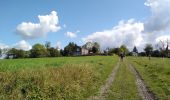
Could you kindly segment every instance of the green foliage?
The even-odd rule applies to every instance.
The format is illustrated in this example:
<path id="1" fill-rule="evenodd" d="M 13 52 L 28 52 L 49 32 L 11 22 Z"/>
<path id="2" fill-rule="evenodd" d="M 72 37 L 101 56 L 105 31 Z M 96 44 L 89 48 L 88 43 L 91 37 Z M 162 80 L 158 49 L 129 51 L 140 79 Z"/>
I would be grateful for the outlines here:
<path id="1" fill-rule="evenodd" d="M 170 69 L 169 71 L 170 67 L 170 59 L 166 58 L 153 58 L 150 60 L 149 60 L 145 57 L 141 57 L 137 58 L 129 57 L 128 59 L 133 63 L 140 74 L 151 91 L 153 91 L 160 100 L 169 100 L 170 96 Z"/>
<path id="2" fill-rule="evenodd" d="M 108 49 L 108 55 L 112 55 L 115 54 L 119 55 L 121 51 L 120 52 L 120 48 L 110 48 L 112 49 Z"/>
<path id="3" fill-rule="evenodd" d="M 51 47 L 51 43 L 52 42 L 46 41 L 45 45 L 46 49 L 49 49 Z"/>
<path id="4" fill-rule="evenodd" d="M 120 51 L 124 53 L 126 56 L 129 52 L 129 51 L 127 47 L 125 46 L 127 45 L 121 45 L 120 47 Z"/>
<path id="5" fill-rule="evenodd" d="M 72 57 L 50 58 L 43 58 L 27 59 L 5 60 L 0 60 L 0 98 L 1 100 L 6 99 L 41 99 L 56 99 L 60 100 L 64 99 L 69 100 L 85 100 L 91 95 L 95 95 L 100 87 L 104 82 L 108 76 L 111 72 L 114 66 L 118 60 L 118 58 L 114 58 L 109 56 L 106 57 L 102 56 L 94 56 L 96 57 L 90 56 L 92 57 Z"/>
<path id="6" fill-rule="evenodd" d="M 60 55 L 60 51 L 52 47 L 51 47 L 48 49 L 47 50 L 49 53 L 49 57 L 59 57 Z"/>
<path id="7" fill-rule="evenodd" d="M 16 56 L 13 58 L 23 58 L 28 57 L 29 54 L 30 53 L 23 50 L 20 50 L 13 48 L 9 50 L 7 54 L 14 54 Z"/>
<path id="8" fill-rule="evenodd" d="M 100 53 L 100 46 L 98 42 L 87 42 L 84 46 L 83 44 L 83 48 L 90 50 L 88 51 L 94 54 L 96 54 Z"/>
<path id="9" fill-rule="evenodd" d="M 72 42 L 70 42 L 64 49 L 64 56 L 73 56 L 76 51 L 79 47 L 80 46 L 76 46 L 78 45 Z"/>
<path id="10" fill-rule="evenodd" d="M 92 52 L 95 54 L 99 53 L 100 49 L 100 45 L 96 42 L 93 43 Z"/>
<path id="11" fill-rule="evenodd" d="M 144 49 L 144 50 L 148 57 L 152 52 L 153 50 L 153 48 L 152 44 L 146 44 L 145 48 Z"/>
<path id="12" fill-rule="evenodd" d="M 97 47 L 93 46 L 92 48 L 92 52 L 95 54 L 97 54 L 99 51 Z"/>
<path id="13" fill-rule="evenodd" d="M 136 47 L 137 46 L 134 46 L 133 51 L 133 52 L 138 53 L 138 51 Z"/>
<path id="14" fill-rule="evenodd" d="M 35 46 L 34 44 L 31 50 L 30 49 L 31 55 L 30 56 L 34 58 L 46 57 L 48 54 L 47 50 L 43 45 L 39 44 L 35 44 Z"/>

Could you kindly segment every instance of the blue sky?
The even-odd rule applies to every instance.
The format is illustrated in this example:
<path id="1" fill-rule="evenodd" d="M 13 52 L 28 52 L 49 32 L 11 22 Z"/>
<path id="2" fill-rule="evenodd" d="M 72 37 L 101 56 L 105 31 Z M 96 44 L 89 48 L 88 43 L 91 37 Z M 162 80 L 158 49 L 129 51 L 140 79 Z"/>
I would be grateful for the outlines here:
<path id="1" fill-rule="evenodd" d="M 155 29 L 150 31 L 151 27 L 147 28 L 145 26 L 149 26 L 152 21 L 152 14 L 155 13 L 153 9 L 157 9 L 150 5 L 143 4 L 147 2 L 150 4 L 154 4 L 154 0 L 4 0 L 0 2 L 0 40 L 0 44 L 11 46 L 21 45 L 20 40 L 25 42 L 22 44 L 32 45 L 36 43 L 45 43 L 45 41 L 50 41 L 52 44 L 52 46 L 56 46 L 58 42 L 63 47 L 69 43 L 67 42 L 75 42 L 80 45 L 81 45 L 86 41 L 90 39 L 98 42 L 102 44 L 100 45 L 108 44 L 103 41 L 106 38 L 101 38 L 94 36 L 95 33 L 105 34 L 113 34 L 110 36 L 116 36 L 110 39 L 115 39 L 117 34 L 120 34 L 115 32 L 117 26 L 121 27 L 125 25 L 125 26 L 129 24 L 136 27 L 136 23 L 140 23 L 144 25 L 144 29 L 142 30 L 149 29 L 145 32 L 140 32 L 140 34 L 152 33 L 155 34 Z M 29 22 L 34 24 L 39 22 L 38 16 L 41 15 L 41 16 L 50 15 L 53 10 L 57 13 L 58 21 L 56 24 L 60 29 L 56 31 L 50 30 L 43 32 L 47 35 L 40 37 L 36 36 L 36 38 L 23 38 L 24 33 L 16 31 L 18 26 L 24 22 L 28 23 Z M 116 44 L 114 43 L 106 46 L 109 47 L 118 46 L 121 44 L 125 44 L 128 40 L 121 38 L 120 43 Z M 70 33 L 76 35 L 75 37 L 72 37 L 66 33 Z M 129 43 L 130 47 L 134 46 L 134 43 Z M 126 30 L 127 33 L 131 32 L 131 30 Z M 122 20 L 123 25 L 119 25 Z M 131 34 L 135 38 L 136 35 Z M 160 0 L 155 0 L 159 3 Z M 166 3 L 167 0 L 162 0 Z M 132 23 L 128 20 L 133 20 Z M 29 33 L 34 35 L 35 33 Z M 161 7 L 165 5 L 160 5 Z M 127 37 L 122 35 L 120 36 Z M 110 42 L 116 42 L 112 41 Z M 153 35 L 156 36 L 158 35 Z"/>

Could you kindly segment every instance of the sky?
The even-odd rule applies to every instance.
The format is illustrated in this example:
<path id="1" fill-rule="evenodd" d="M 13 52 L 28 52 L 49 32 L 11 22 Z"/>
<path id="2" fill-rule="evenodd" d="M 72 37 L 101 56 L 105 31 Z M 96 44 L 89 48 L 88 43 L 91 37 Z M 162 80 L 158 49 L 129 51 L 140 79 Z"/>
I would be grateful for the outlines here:
<path id="1" fill-rule="evenodd" d="M 26 50 L 30 50 L 35 43 L 39 43 L 43 44 L 47 41 L 50 41 L 52 46 L 55 47 L 63 48 L 70 42 L 74 42 L 81 46 L 89 41 L 100 43 L 101 49 L 116 47 L 118 47 L 124 43 L 131 51 L 134 46 L 136 46 L 142 51 L 144 46 L 148 43 L 155 45 L 161 40 L 165 40 L 170 39 L 170 0 L 1 0 L 0 3 L 0 48 L 14 48 Z"/>

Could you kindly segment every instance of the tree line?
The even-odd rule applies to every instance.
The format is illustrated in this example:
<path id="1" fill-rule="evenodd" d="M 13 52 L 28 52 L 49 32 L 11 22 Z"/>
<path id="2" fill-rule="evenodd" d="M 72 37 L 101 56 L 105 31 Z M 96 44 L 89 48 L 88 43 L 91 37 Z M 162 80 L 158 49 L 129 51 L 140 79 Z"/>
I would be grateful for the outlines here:
<path id="1" fill-rule="evenodd" d="M 15 58 L 36 58 L 49 57 L 53 57 L 70 56 L 75 56 L 76 51 L 77 52 L 81 52 L 80 51 L 82 47 L 78 46 L 76 43 L 72 42 L 70 42 L 66 47 L 65 45 L 64 49 L 59 49 L 58 47 L 54 48 L 56 47 L 51 47 L 51 43 L 47 41 L 43 46 L 43 44 L 39 44 L 39 43 L 33 45 L 31 50 L 27 51 L 20 49 L 13 48 L 9 49 L 5 49 L 5 50 L 0 49 L 0 57 L 2 54 L 4 50 L 5 52 L 7 60 L 8 59 L 13 58 L 17 59 Z M 84 48 L 90 44 L 94 44 L 91 47 L 87 48 L 89 50 L 89 54 L 90 52 L 94 54 L 99 54 L 99 51 L 100 47 L 98 43 L 97 42 L 91 43 L 92 42 L 88 42 L 84 45 Z M 79 50 L 79 51 L 76 50 L 80 49 Z"/>
<path id="2" fill-rule="evenodd" d="M 107 48 L 101 52 L 99 43 L 95 42 L 88 42 L 84 45 L 83 46 L 79 46 L 75 43 L 74 42 L 70 42 L 67 46 L 64 47 L 64 49 L 58 49 L 60 48 L 56 47 L 57 48 L 51 47 L 51 43 L 47 41 L 44 45 L 38 43 L 33 45 L 31 50 L 27 51 L 26 51 L 19 49 L 13 48 L 4 50 L 0 49 L 0 56 L 2 56 L 2 53 L 5 51 L 6 56 L 7 54 L 6 58 L 10 58 L 11 55 L 14 58 L 35 58 L 48 57 L 52 57 L 69 56 L 75 56 L 76 53 L 79 53 L 82 48 L 84 48 L 88 50 L 88 54 L 86 55 L 114 55 L 112 54 L 120 55 L 120 53 L 122 53 L 127 56 L 135 56 L 133 55 L 140 56 L 146 56 L 151 57 L 149 56 L 158 57 L 170 57 L 169 42 L 162 42 L 162 41 L 157 45 L 155 46 L 157 47 L 155 50 L 152 44 L 146 44 L 143 50 L 143 52 L 138 52 L 138 50 L 136 46 L 135 45 L 132 51 L 131 51 L 125 46 L 127 45 L 121 45 L 120 47 L 114 48 Z M 79 55 L 81 55 L 80 53 Z"/>

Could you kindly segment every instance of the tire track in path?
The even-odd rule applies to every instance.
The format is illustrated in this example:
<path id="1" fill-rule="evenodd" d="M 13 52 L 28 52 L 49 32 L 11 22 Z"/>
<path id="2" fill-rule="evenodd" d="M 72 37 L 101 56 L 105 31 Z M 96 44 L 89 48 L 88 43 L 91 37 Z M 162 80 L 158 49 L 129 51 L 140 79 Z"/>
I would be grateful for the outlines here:
<path id="1" fill-rule="evenodd" d="M 90 100 L 105 100 L 107 96 L 109 90 L 111 86 L 112 85 L 115 78 L 115 76 L 120 65 L 120 59 L 117 64 L 110 75 L 109 76 L 106 81 L 105 84 L 100 87 L 99 95 L 97 96 L 91 96 L 87 99 Z"/>
<path id="2" fill-rule="evenodd" d="M 138 71 L 137 71 L 133 65 L 127 63 L 127 59 L 126 61 L 126 65 L 130 68 L 132 73 L 135 75 L 136 79 L 136 83 L 139 93 L 139 94 L 143 99 L 144 100 L 158 100 L 158 99 L 154 94 L 153 92 L 148 89 L 141 76 Z"/>

